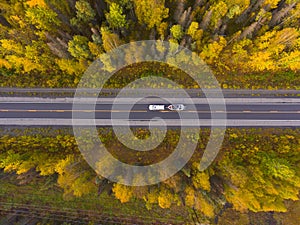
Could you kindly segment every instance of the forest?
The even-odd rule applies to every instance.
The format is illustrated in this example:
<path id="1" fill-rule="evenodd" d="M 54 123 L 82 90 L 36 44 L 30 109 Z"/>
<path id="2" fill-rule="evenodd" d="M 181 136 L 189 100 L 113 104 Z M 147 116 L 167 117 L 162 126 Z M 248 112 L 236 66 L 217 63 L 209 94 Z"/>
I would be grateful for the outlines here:
<path id="1" fill-rule="evenodd" d="M 103 53 L 107 52 L 125 43 L 142 40 L 163 40 L 177 43 L 198 54 L 211 68 L 223 88 L 272 89 L 299 89 L 300 52 L 299 24 L 300 14 L 300 4 L 298 0 L 166 0 L 107 0 L 103 1 L 85 0 L 0 0 L 0 66 L 1 86 L 20 87 L 76 87 L 83 73 L 91 63 Z M 149 69 L 142 66 L 130 70 L 130 74 L 138 76 Z M 118 79 L 108 87 L 118 87 L 127 81 L 122 79 Z M 163 74 L 168 76 L 168 70 Z"/>
<path id="2" fill-rule="evenodd" d="M 130 207 L 133 214 L 130 204 L 139 204 L 145 211 L 146 215 L 154 210 L 161 218 L 165 211 L 169 209 L 168 217 L 173 218 L 175 214 L 177 222 L 181 220 L 188 222 L 179 215 L 190 214 L 189 210 L 194 210 L 199 221 L 210 224 L 228 224 L 226 221 L 235 221 L 230 224 L 253 224 L 257 224 L 256 212 L 265 220 L 261 224 L 268 224 L 265 219 L 270 217 L 275 222 L 269 224 L 285 224 L 294 225 L 299 224 L 298 210 L 299 206 L 300 172 L 300 129 L 276 129 L 272 128 L 256 129 L 245 129 L 231 128 L 227 130 L 224 142 L 221 150 L 213 165 L 204 171 L 199 171 L 199 160 L 207 143 L 210 132 L 208 128 L 201 130 L 201 139 L 191 160 L 181 171 L 167 180 L 156 185 L 136 187 L 112 183 L 95 173 L 84 160 L 79 151 L 71 129 L 28 128 L 24 131 L 19 129 L 3 130 L 0 140 L 0 168 L 2 168 L 2 177 L 6 174 L 6 179 L 1 181 L 1 200 L 5 201 L 24 204 L 32 201 L 36 204 L 46 203 L 54 207 L 63 199 L 69 204 L 76 200 L 83 201 L 90 197 L 90 204 L 83 209 L 98 207 L 104 196 L 113 196 L 125 207 Z M 152 158 L 145 152 L 136 152 L 126 148 L 119 142 L 111 128 L 99 128 L 99 137 L 115 157 L 132 164 L 142 158 L 142 164 L 150 164 L 164 158 L 177 144 L 180 133 L 177 129 L 169 130 L 163 142 L 151 154 Z M 144 138 L 149 134 L 147 129 L 136 128 L 133 133 L 139 138 Z M 28 192 L 37 196 L 33 199 L 24 197 Z M 61 196 L 53 197 L 45 196 L 46 191 L 52 194 Z M 20 194 L 11 193 L 18 187 Z M 11 195 L 17 196 L 11 200 Z"/>
<path id="3" fill-rule="evenodd" d="M 75 138 L 70 128 L 0 128 L 0 212 L 10 212 L 15 208 L 25 213 L 30 209 L 38 219 L 37 224 L 69 224 L 75 221 L 91 225 L 102 219 L 124 219 L 113 223 L 183 224 L 254 225 L 300 225 L 299 213 L 300 207 L 299 195 L 300 185 L 300 129 L 279 128 L 249 129 L 227 129 L 222 149 L 213 164 L 205 171 L 199 171 L 199 161 L 209 137 L 209 129 L 201 129 L 197 149 L 189 163 L 178 173 L 160 184 L 142 187 L 133 187 L 112 183 L 96 174 L 84 160 L 78 149 Z M 92 62 L 105 53 L 127 43 L 143 40 L 159 40 L 173 42 L 194 52 L 210 66 L 223 89 L 266 89 L 270 90 L 285 89 L 300 90 L 300 0 L 294 0 L 13 0 L 0 0 L 0 87 L 23 87 L 73 88 L 77 86 L 83 74 Z M 167 130 L 167 137 L 153 152 L 153 156 L 128 150 L 117 140 L 111 128 L 98 128 L 99 138 L 111 151 L 111 155 L 133 164 L 141 159 L 143 164 L 150 164 L 167 156 L 176 146 L 180 133 L 177 129 Z M 105 88 L 120 88 L 136 78 L 152 75 L 170 77 L 187 88 L 199 88 L 182 71 L 157 63 L 141 63 L 123 69 L 110 79 Z M 149 136 L 148 129 L 133 129 L 136 137 L 142 139 Z M 53 220 L 60 219 L 61 223 Z"/>

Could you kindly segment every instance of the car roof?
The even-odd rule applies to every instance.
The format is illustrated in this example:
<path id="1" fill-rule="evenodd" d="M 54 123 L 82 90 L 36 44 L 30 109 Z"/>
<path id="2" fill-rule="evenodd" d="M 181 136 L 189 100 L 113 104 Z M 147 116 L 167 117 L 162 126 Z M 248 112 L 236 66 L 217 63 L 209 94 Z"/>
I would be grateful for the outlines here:
<path id="1" fill-rule="evenodd" d="M 149 109 L 164 109 L 164 105 L 149 105 Z"/>

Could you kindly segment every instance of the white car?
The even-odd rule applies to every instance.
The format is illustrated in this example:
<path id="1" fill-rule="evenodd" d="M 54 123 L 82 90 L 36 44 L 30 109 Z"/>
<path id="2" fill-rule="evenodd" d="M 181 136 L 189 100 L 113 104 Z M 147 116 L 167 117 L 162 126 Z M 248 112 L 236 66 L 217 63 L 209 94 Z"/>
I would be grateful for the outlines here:
<path id="1" fill-rule="evenodd" d="M 165 109 L 165 105 L 149 105 L 148 109 L 149 107 L 149 110 L 154 111 L 166 110 Z"/>
<path id="2" fill-rule="evenodd" d="M 172 111 L 181 111 L 185 109 L 185 106 L 182 104 L 172 104 L 174 105 L 169 105 L 167 108 Z"/>

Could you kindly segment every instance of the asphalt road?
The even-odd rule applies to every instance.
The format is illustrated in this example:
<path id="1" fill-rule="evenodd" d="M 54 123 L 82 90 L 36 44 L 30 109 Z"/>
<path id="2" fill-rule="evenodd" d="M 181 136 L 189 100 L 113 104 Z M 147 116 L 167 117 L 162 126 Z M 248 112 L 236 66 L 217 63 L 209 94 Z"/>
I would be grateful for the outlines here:
<path id="1" fill-rule="evenodd" d="M 127 104 L 114 105 L 114 109 L 112 109 L 112 104 L 97 104 L 94 111 L 89 109 L 91 108 L 84 104 L 82 104 L 80 111 L 80 117 L 84 118 L 95 113 L 95 119 L 111 119 L 112 117 L 116 119 L 149 120 L 155 117 L 166 119 L 178 120 L 180 117 L 186 119 L 195 118 L 195 114 L 201 119 L 211 119 L 211 113 L 209 105 L 205 104 L 196 104 L 194 109 L 191 105 L 186 105 L 186 110 L 179 113 L 177 112 L 165 110 L 156 112 L 148 110 L 148 104 L 136 104 L 130 111 Z M 256 103 L 240 104 L 236 103 L 232 104 L 226 104 L 226 111 L 227 119 L 238 120 L 300 120 L 300 103 L 274 103 L 266 104 Z M 51 103 L 37 103 L 29 102 L 25 103 L 19 102 L 0 102 L 0 119 L 11 118 L 37 118 L 60 119 L 72 119 L 72 103 L 59 103 L 55 102 Z M 213 113 L 217 119 L 219 114 L 221 119 L 224 115 L 225 111 L 217 111 Z"/>

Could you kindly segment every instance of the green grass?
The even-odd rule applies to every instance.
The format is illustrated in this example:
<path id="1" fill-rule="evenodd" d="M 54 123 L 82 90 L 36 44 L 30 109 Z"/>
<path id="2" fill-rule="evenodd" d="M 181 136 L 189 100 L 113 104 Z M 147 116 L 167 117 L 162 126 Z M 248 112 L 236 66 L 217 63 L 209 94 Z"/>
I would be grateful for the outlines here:
<path id="1" fill-rule="evenodd" d="M 65 211 L 74 210 L 72 211 L 81 210 L 91 210 L 91 212 L 104 214 L 108 217 L 133 218 L 143 218 L 144 221 L 156 221 L 167 222 L 167 221 L 176 223 L 176 221 L 181 224 L 188 219 L 188 209 L 181 207 L 173 207 L 170 209 L 162 209 L 155 205 L 151 210 L 147 210 L 143 201 L 134 199 L 127 203 L 123 204 L 121 203 L 113 196 L 108 195 L 107 192 L 103 192 L 99 197 L 96 193 L 80 197 L 72 197 L 66 200 L 63 196 L 63 191 L 55 187 L 54 182 L 49 185 L 47 190 L 45 190 L 45 184 L 48 178 L 44 177 L 39 182 L 35 182 L 28 185 L 21 186 L 17 185 L 6 179 L 1 181 L 0 188 L 0 201 L 5 203 L 0 208 L 4 208 L 9 209 L 10 207 L 28 205 L 32 206 L 47 207 L 51 208 L 52 210 Z"/>

